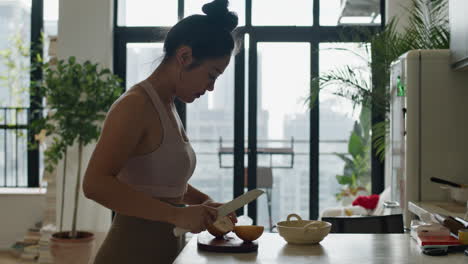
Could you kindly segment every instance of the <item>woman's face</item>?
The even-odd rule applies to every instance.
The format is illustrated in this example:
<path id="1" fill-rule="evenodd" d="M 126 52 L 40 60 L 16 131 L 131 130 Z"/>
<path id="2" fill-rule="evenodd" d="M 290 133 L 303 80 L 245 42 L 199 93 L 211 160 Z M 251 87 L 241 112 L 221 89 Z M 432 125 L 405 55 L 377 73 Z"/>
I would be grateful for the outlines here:
<path id="1" fill-rule="evenodd" d="M 206 91 L 213 91 L 215 82 L 217 79 L 225 70 L 230 61 L 230 55 L 223 57 L 203 60 L 205 61 L 193 68 L 185 67 L 181 70 L 179 80 L 176 89 L 176 96 L 183 101 L 187 103 L 191 103 L 196 99 L 205 94 Z"/>

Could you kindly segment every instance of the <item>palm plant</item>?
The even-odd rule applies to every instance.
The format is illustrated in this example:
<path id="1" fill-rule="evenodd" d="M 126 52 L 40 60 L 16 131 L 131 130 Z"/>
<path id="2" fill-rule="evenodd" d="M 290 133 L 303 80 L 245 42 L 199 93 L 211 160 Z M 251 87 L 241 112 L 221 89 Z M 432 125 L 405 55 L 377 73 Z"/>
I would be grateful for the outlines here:
<path id="1" fill-rule="evenodd" d="M 365 45 L 365 57 L 349 49 L 340 49 L 353 53 L 366 62 L 367 67 L 351 66 L 347 65 L 327 72 L 312 80 L 311 95 L 308 99 L 311 108 L 313 104 L 320 90 L 332 87 L 336 90 L 333 94 L 352 100 L 353 107 L 360 107 L 364 109 L 372 109 L 372 119 L 384 120 L 373 125 L 371 135 L 374 149 L 379 159 L 383 161 L 385 157 L 386 138 L 388 134 L 389 122 L 387 114 L 389 110 L 390 103 L 389 88 L 391 63 L 407 51 L 417 49 L 449 49 L 450 37 L 448 18 L 448 0 L 412 0 L 410 7 L 406 10 L 408 17 L 408 25 L 399 32 L 396 27 L 398 22 L 397 18 L 392 18 L 379 33 L 373 35 L 369 32 L 362 32 L 370 38 L 370 43 Z M 358 181 L 358 179 L 364 179 L 368 172 L 365 168 L 369 167 L 370 155 L 361 154 L 357 155 L 357 149 L 365 150 L 364 145 L 359 145 L 357 129 L 360 123 L 356 123 L 348 144 L 348 154 L 335 154 L 345 162 L 343 174 L 336 176 L 338 183 L 345 186 L 336 196 L 338 200 L 346 196 L 354 196 L 357 191 L 368 189 L 364 181 Z M 367 147 L 367 154 L 369 154 L 370 147 Z"/>
<path id="2" fill-rule="evenodd" d="M 412 4 L 406 11 L 409 17 L 407 26 L 399 33 L 396 26 L 398 21 L 396 18 L 392 18 L 382 31 L 372 36 L 370 32 L 363 32 L 369 36 L 370 42 L 366 47 L 366 56 L 362 58 L 367 61 L 368 68 L 346 66 L 329 71 L 312 81 L 310 102 L 314 102 L 316 97 L 321 89 L 325 89 L 330 86 L 334 86 L 337 90 L 334 94 L 351 100 L 354 106 L 361 106 L 371 108 L 373 116 L 385 121 L 374 124 L 372 131 L 372 139 L 376 152 L 382 161 L 385 154 L 386 137 L 388 125 L 387 114 L 389 110 L 389 98 L 390 64 L 407 51 L 417 49 L 449 49 L 450 36 L 448 20 L 448 0 L 412 0 Z M 369 74 L 368 69 L 372 71 L 371 78 L 368 78 Z"/>

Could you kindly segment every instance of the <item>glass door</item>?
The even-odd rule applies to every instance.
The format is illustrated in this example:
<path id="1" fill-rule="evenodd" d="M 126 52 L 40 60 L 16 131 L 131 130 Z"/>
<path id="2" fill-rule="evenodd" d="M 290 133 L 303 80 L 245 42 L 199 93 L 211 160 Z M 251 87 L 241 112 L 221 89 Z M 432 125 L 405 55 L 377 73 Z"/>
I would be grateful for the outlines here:
<path id="1" fill-rule="evenodd" d="M 271 230 L 278 221 L 285 220 L 289 214 L 295 213 L 305 218 L 309 218 L 310 154 L 310 119 L 309 110 L 305 102 L 310 90 L 311 62 L 311 47 L 309 42 L 258 42 L 253 44 L 256 54 L 256 71 L 249 70 L 249 94 L 248 126 L 249 136 L 248 185 L 248 189 L 259 188 L 266 191 L 266 195 L 262 195 L 255 204 L 249 205 L 249 214 L 252 218 L 257 219 L 257 224 L 262 225 Z M 250 174 L 256 179 L 251 179 Z"/>
<path id="2" fill-rule="evenodd" d="M 227 202 L 233 199 L 234 134 L 234 69 L 235 59 L 233 59 L 224 72 L 217 80 L 213 91 L 208 93 L 191 103 L 186 105 L 187 109 L 187 119 L 186 130 L 197 156 L 197 165 L 193 175 L 189 183 L 207 194 L 216 201 L 223 202 Z"/>

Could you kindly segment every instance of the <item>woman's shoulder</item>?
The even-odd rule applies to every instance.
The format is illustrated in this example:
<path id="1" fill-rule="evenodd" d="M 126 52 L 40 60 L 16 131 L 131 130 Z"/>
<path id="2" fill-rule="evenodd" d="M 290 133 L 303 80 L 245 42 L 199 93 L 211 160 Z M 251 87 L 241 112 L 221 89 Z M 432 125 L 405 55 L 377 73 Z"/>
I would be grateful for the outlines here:
<path id="1" fill-rule="evenodd" d="M 142 87 L 138 83 L 131 88 L 125 92 L 115 101 L 111 107 L 109 112 L 114 112 L 120 110 L 124 110 L 122 109 L 128 110 L 131 112 L 139 112 L 139 111 L 143 112 L 150 105 L 151 101 Z"/>

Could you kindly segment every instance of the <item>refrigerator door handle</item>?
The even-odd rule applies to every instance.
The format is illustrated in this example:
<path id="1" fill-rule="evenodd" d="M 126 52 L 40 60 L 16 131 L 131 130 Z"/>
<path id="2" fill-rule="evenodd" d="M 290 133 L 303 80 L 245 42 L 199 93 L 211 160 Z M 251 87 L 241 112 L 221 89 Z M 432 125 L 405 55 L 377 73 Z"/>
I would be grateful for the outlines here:
<path id="1" fill-rule="evenodd" d="M 404 108 L 402 108 L 403 121 L 402 128 L 403 132 L 403 136 L 406 136 L 407 133 L 406 128 L 406 116 L 407 110 L 404 106 Z"/>

